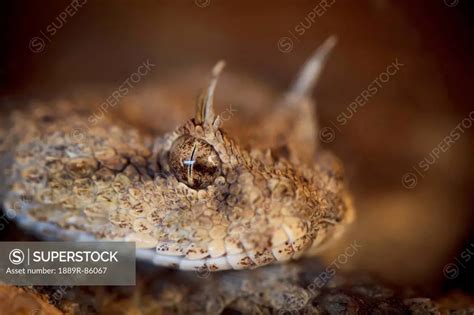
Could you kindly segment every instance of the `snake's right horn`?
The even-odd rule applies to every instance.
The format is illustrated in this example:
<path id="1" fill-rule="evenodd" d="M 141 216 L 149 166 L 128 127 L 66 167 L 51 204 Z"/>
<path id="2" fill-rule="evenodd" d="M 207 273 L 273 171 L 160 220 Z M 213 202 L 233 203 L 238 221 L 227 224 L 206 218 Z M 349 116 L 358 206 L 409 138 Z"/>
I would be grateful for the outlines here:
<path id="1" fill-rule="evenodd" d="M 305 63 L 298 74 L 296 79 L 288 93 L 288 97 L 302 98 L 310 96 L 313 89 L 317 83 L 323 69 L 330 54 L 332 50 L 335 46 L 337 42 L 337 37 L 333 35 L 327 39 L 325 41 L 321 46 L 319 46 L 313 54 Z"/>

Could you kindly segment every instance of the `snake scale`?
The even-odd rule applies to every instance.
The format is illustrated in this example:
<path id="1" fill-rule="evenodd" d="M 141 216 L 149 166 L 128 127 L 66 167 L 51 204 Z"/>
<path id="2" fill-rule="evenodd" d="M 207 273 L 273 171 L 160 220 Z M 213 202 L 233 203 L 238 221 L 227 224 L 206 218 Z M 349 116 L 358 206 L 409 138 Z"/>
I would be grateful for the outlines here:
<path id="1" fill-rule="evenodd" d="M 251 269 L 274 262 L 282 262 L 298 258 L 304 254 L 314 254 L 339 235 L 353 219 L 354 211 L 344 179 L 341 163 L 330 153 L 319 148 L 314 103 L 311 92 L 336 39 L 331 36 L 306 62 L 292 87 L 275 106 L 274 111 L 264 117 L 251 147 L 242 146 L 223 130 L 220 116 L 215 114 L 213 102 L 218 77 L 225 63 L 220 62 L 214 67 L 209 83 L 199 99 L 195 116 L 174 130 L 161 134 L 150 134 L 106 115 L 92 123 L 90 108 L 66 102 L 43 105 L 36 104 L 11 112 L 2 120 L 0 152 L 3 163 L 0 188 L 5 210 L 13 214 L 19 226 L 43 239 L 76 240 L 121 240 L 137 242 L 137 257 L 155 264 L 184 270 L 202 270 Z"/>

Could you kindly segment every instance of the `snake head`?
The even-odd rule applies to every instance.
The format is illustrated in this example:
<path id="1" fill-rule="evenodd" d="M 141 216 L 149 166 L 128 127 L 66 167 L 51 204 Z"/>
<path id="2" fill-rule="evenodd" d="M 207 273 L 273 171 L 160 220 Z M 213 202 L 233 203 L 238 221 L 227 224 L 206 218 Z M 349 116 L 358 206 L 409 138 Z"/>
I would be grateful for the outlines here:
<path id="1" fill-rule="evenodd" d="M 37 106 L 23 112 L 14 113 L 9 117 L 12 126 L 6 151 L 8 156 L 8 171 L 0 176 L 0 193 L 5 194 L 4 203 L 6 210 L 15 210 L 15 219 L 22 228 L 33 232 L 42 238 L 54 239 L 134 241 L 140 249 L 136 255 L 156 264 L 188 270 L 217 270 L 253 268 L 273 262 L 294 259 L 306 253 L 315 252 L 334 239 L 353 218 L 351 200 L 345 186 L 341 164 L 330 154 L 317 147 L 317 129 L 313 101 L 309 94 L 335 41 L 333 37 L 322 45 L 304 66 L 294 85 L 272 112 L 264 118 L 250 146 L 242 147 L 223 130 L 220 116 L 215 114 L 213 104 L 214 91 L 224 63 L 220 62 L 214 67 L 210 81 L 198 102 L 195 116 L 176 129 L 154 139 L 115 121 L 102 113 L 85 114 L 67 103 L 49 107 Z"/>
<path id="2" fill-rule="evenodd" d="M 156 206 L 158 230 L 155 235 L 157 252 L 153 259 L 158 264 L 198 270 L 206 268 L 212 271 L 228 269 L 242 269 L 258 267 L 275 261 L 285 261 L 297 258 L 305 253 L 317 251 L 340 233 L 345 224 L 353 220 L 352 204 L 344 184 L 341 163 L 329 153 L 321 151 L 309 160 L 298 152 L 283 156 L 272 152 L 272 141 L 259 141 L 271 147 L 266 149 L 256 148 L 244 150 L 221 128 L 220 118 L 213 110 L 213 96 L 219 74 L 224 65 L 221 61 L 214 67 L 209 85 L 198 101 L 195 117 L 172 132 L 156 140 L 154 150 L 158 169 L 155 182 L 159 197 Z M 307 109 L 307 101 L 296 105 L 288 104 L 291 112 Z M 271 126 L 274 118 L 270 117 L 263 125 Z M 301 136 L 288 130 L 294 140 Z M 293 119 L 302 115 L 288 115 Z M 306 129 L 301 137 L 307 137 Z M 299 99 L 293 96 L 285 99 Z M 281 149 L 281 138 L 278 145 Z"/>

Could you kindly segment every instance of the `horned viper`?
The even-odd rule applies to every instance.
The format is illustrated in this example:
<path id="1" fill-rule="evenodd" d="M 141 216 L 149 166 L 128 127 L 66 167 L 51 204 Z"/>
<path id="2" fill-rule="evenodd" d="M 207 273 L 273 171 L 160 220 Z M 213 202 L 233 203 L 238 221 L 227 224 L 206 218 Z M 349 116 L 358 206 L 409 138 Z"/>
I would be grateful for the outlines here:
<path id="1" fill-rule="evenodd" d="M 217 81 L 224 64 L 220 62 L 214 67 L 210 81 L 198 101 L 196 115 L 174 130 L 163 134 L 149 134 L 106 115 L 92 122 L 90 107 L 64 102 L 45 105 L 35 104 L 8 114 L 2 125 L 2 141 L 0 150 L 4 166 L 0 183 L 5 211 L 14 212 L 16 223 L 43 239 L 82 240 L 123 240 L 137 242 L 138 256 L 155 264 L 187 270 L 216 270 L 253 268 L 277 261 L 281 262 L 316 252 L 337 236 L 354 217 L 354 212 L 344 179 L 341 164 L 333 155 L 318 148 L 318 132 L 315 120 L 315 105 L 310 93 L 336 40 L 331 36 L 304 65 L 293 86 L 281 99 L 274 111 L 263 119 L 250 148 L 242 146 L 223 130 L 220 116 L 215 114 L 213 102 Z"/>

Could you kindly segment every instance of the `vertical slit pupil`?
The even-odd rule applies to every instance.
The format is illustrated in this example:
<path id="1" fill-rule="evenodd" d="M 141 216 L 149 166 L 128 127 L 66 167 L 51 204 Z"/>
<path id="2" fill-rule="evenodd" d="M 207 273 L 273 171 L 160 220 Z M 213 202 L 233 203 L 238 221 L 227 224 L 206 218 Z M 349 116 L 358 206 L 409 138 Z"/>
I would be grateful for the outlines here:
<path id="1" fill-rule="evenodd" d="M 184 183 L 191 188 L 202 189 L 213 183 L 216 177 L 220 174 L 221 166 L 221 162 L 217 153 L 211 145 L 204 140 L 187 135 L 184 135 L 177 139 L 172 146 L 169 158 L 169 164 L 172 171 L 179 181 Z"/>

